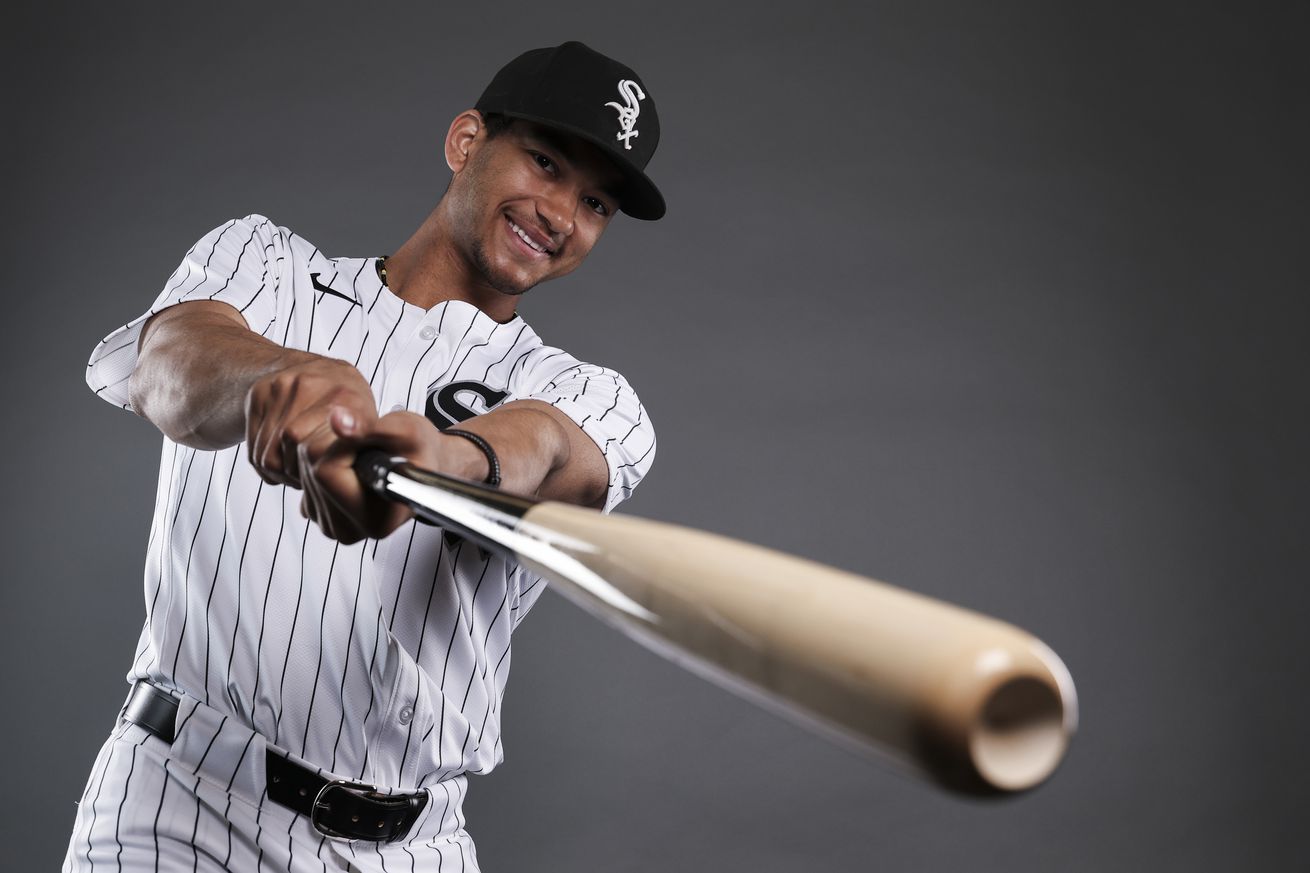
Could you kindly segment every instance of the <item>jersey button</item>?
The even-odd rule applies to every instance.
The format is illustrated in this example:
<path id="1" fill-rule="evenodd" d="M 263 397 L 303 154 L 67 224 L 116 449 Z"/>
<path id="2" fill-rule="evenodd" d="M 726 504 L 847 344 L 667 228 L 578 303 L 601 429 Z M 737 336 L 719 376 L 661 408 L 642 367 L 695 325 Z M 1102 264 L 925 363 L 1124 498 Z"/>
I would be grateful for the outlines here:
<path id="1" fill-rule="evenodd" d="M 406 407 L 402 404 L 395 404 L 390 407 L 390 412 L 396 412 L 403 411 Z"/>
<path id="2" fill-rule="evenodd" d="M 419 335 L 423 341 L 430 341 L 436 336 L 437 332 L 435 328 L 429 325 L 422 328 Z"/>
<path id="3" fill-rule="evenodd" d="M 398 717 L 400 724 L 404 725 L 408 725 L 412 719 L 414 711 L 412 706 L 406 705 L 399 710 Z"/>

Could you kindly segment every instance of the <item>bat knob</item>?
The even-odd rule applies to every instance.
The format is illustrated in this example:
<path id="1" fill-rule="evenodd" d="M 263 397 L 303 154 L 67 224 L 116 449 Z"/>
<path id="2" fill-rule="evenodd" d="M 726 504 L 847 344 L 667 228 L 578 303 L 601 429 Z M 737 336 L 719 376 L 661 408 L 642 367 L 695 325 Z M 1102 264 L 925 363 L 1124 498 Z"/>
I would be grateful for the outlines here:
<path id="1" fill-rule="evenodd" d="M 387 477 L 399 459 L 395 459 L 389 454 L 383 451 L 375 449 L 366 449 L 357 456 L 353 466 L 357 476 L 365 486 L 380 494 L 384 494 Z"/>
<path id="2" fill-rule="evenodd" d="M 933 738 L 941 751 L 942 770 L 936 775 L 950 786 L 975 794 L 1013 793 L 1028 790 L 1044 782 L 1056 769 L 1063 758 L 1077 725 L 1077 700 L 1072 680 L 1063 662 L 1040 641 L 1030 638 L 1019 648 L 1001 647 L 983 650 L 973 658 L 973 669 L 960 671 L 959 697 L 948 695 L 948 710 Z"/>
<path id="3" fill-rule="evenodd" d="M 1069 733 L 1066 722 L 1067 708 L 1056 688 L 1034 677 L 1018 677 L 1004 683 L 987 698 L 969 741 L 975 767 L 987 783 L 1001 790 L 1022 790 L 1041 783 L 1055 770 L 1068 745 Z"/>

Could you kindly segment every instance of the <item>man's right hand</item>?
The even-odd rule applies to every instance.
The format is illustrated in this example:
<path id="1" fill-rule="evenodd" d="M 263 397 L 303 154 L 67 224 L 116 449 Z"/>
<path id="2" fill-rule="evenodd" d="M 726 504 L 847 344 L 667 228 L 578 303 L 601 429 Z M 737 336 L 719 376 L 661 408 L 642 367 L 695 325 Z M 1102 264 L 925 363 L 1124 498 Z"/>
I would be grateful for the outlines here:
<path id="1" fill-rule="evenodd" d="M 300 463 L 302 457 L 315 462 L 336 439 L 329 421 L 329 413 L 335 407 L 346 411 L 367 428 L 378 419 L 378 412 L 370 387 L 358 369 L 345 361 L 315 356 L 262 377 L 253 383 L 246 397 L 246 441 L 250 463 L 265 482 L 302 488 Z"/>

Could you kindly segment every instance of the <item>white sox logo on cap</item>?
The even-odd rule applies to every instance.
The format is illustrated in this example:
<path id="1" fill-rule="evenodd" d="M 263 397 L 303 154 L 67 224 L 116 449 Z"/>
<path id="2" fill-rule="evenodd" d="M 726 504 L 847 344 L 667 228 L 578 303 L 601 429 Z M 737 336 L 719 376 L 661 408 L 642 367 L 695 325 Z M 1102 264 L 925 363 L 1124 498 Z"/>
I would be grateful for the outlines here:
<path id="1" fill-rule="evenodd" d="M 617 84 L 620 94 L 624 99 L 627 105 L 621 105 L 615 101 L 607 102 L 605 106 L 614 108 L 618 114 L 618 119 L 621 129 L 615 138 L 623 141 L 625 149 L 631 150 L 630 138 L 639 135 L 639 131 L 634 128 L 640 112 L 639 101 L 645 99 L 646 95 L 638 83 L 632 80 L 624 79 Z"/>

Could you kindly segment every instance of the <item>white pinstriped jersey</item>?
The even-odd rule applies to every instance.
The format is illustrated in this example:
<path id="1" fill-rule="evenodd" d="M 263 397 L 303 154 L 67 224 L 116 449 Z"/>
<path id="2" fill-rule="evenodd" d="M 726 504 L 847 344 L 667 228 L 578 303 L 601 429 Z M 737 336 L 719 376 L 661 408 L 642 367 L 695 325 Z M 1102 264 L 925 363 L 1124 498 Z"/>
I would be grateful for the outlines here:
<path id="1" fill-rule="evenodd" d="M 244 444 L 215 452 L 195 450 L 165 440 L 145 574 L 146 621 L 129 675 L 187 694 L 256 729 L 273 744 L 333 773 L 398 790 L 428 787 L 462 773 L 486 773 L 502 759 L 499 711 L 510 662 L 510 634 L 542 591 L 543 581 L 512 563 L 424 524 L 408 523 L 387 538 L 343 546 L 325 537 L 299 514 L 300 491 L 262 482 L 247 461 Z M 140 327 L 148 316 L 179 301 L 223 300 L 241 311 L 252 330 L 280 344 L 350 361 L 368 378 L 380 411 L 404 407 L 447 423 L 507 400 L 533 398 L 551 403 L 571 417 L 603 450 L 611 475 L 606 511 L 629 495 L 653 461 L 655 437 L 645 411 L 622 376 L 545 345 L 520 317 L 500 325 L 469 304 L 451 300 L 426 311 L 401 301 L 380 283 L 373 258 L 332 258 L 262 216 L 254 215 L 216 227 L 193 247 L 149 311 L 104 339 L 92 355 L 86 379 L 97 394 L 126 408 Z"/>

